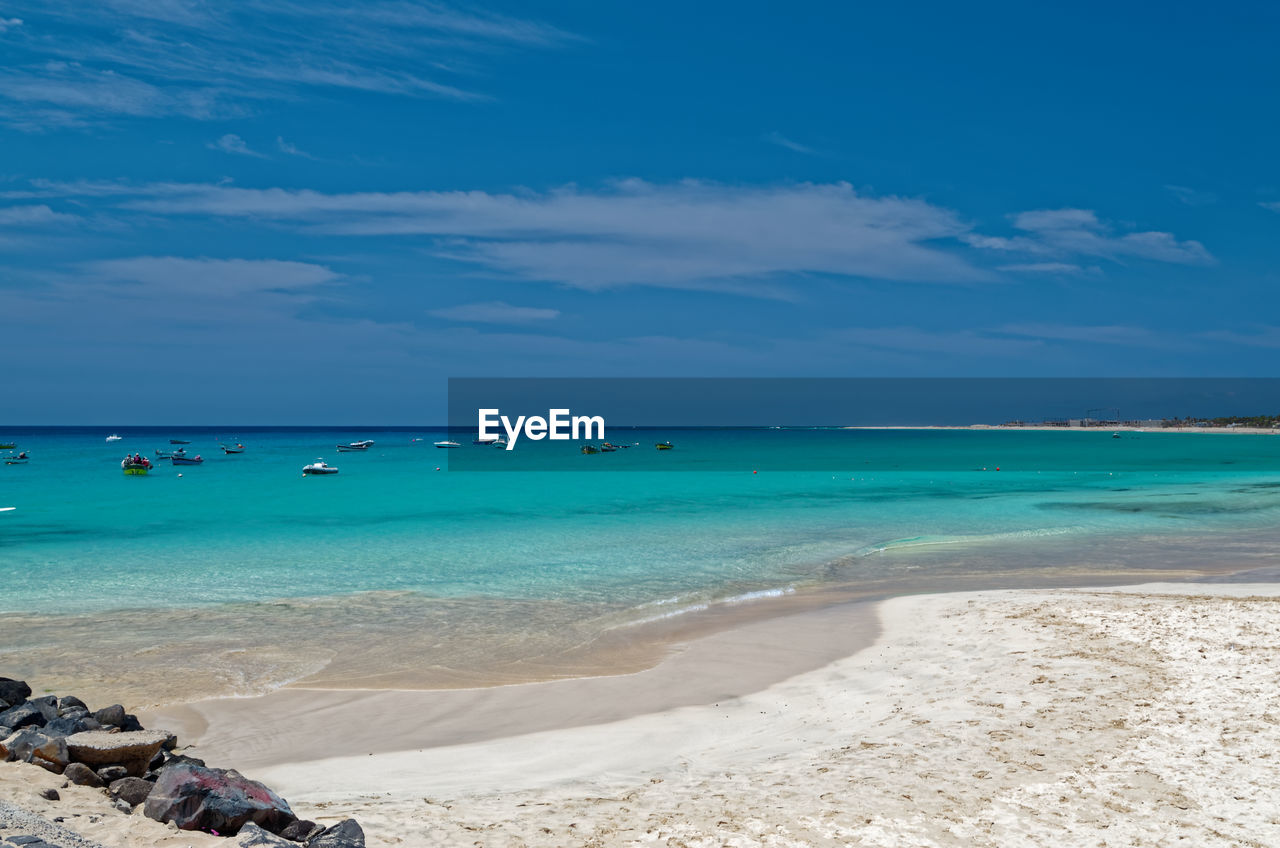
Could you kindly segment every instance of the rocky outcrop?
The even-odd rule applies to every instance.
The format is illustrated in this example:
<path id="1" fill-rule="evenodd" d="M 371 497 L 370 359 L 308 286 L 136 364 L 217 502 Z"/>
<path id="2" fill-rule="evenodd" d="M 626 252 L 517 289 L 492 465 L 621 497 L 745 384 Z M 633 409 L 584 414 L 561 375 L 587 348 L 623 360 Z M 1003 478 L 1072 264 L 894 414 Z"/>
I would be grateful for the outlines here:
<path id="1" fill-rule="evenodd" d="M 33 692 L 27 683 L 0 676 L 0 699 L 10 705 L 14 705 L 24 702 Z"/>
<path id="2" fill-rule="evenodd" d="M 347 819 L 342 822 L 326 830 L 306 843 L 307 848 L 365 848 L 365 839 L 363 831 L 359 824 L 353 819 Z"/>
<path id="3" fill-rule="evenodd" d="M 135 777 L 124 777 L 110 783 L 109 790 L 113 798 L 124 801 L 132 807 L 144 803 L 152 791 L 154 784 L 141 778 Z"/>
<path id="4" fill-rule="evenodd" d="M 98 788 L 103 787 L 103 782 L 92 769 L 82 763 L 72 762 L 64 770 L 63 775 L 73 784 Z"/>
<path id="5" fill-rule="evenodd" d="M 172 822 L 180 829 L 235 835 L 245 823 L 253 822 L 271 833 L 278 833 L 294 821 L 296 817 L 285 800 L 261 783 L 246 778 L 235 771 L 210 768 L 183 763 L 164 768 L 144 806 L 144 815 L 165 823 Z"/>
<path id="6" fill-rule="evenodd" d="M 164 731 L 139 731 L 114 733 L 103 731 L 88 731 L 66 737 L 66 744 L 74 760 L 96 767 L 117 765 L 125 768 L 129 775 L 139 777 L 145 774 L 152 758 L 161 748 L 170 735 Z"/>
<path id="7" fill-rule="evenodd" d="M 243 826 L 238 834 L 237 845 L 241 848 L 297 848 L 297 843 L 273 834 L 250 822 Z"/>

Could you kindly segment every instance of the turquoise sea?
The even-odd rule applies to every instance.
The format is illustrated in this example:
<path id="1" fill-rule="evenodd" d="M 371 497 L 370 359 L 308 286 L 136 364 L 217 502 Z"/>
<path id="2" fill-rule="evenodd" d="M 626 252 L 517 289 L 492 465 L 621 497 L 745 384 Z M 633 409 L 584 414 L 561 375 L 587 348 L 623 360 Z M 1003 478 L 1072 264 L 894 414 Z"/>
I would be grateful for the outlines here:
<path id="1" fill-rule="evenodd" d="M 567 471 L 448 471 L 447 461 L 465 451 L 505 454 L 467 443 L 456 451 L 434 449 L 440 430 L 105 428 L 0 430 L 32 457 L 27 465 L 0 466 L 0 527 L 0 668 L 61 685 L 144 688 L 154 700 L 261 691 L 293 681 L 345 686 L 450 686 L 500 683 L 629 668 L 653 660 L 653 645 L 696 628 L 846 598 L 953 588 L 1102 582 L 1269 567 L 1280 509 L 1280 437 L 1178 433 L 1049 432 L 860 430 L 610 431 L 610 439 L 635 446 L 611 455 L 580 456 L 576 445 L 542 443 L 538 449 L 564 451 Z M 126 477 L 118 465 L 123 454 L 169 449 L 168 438 L 189 439 L 203 465 L 177 468 L 163 459 L 147 477 Z M 321 456 L 342 470 L 335 477 L 303 477 L 300 468 Z M 333 445 L 368 438 L 376 442 L 366 453 L 336 453 Z M 744 457 L 759 456 L 766 471 L 722 470 Z M 218 443 L 244 443 L 245 454 L 225 456 Z M 657 453 L 652 444 L 669 438 L 677 450 Z"/>

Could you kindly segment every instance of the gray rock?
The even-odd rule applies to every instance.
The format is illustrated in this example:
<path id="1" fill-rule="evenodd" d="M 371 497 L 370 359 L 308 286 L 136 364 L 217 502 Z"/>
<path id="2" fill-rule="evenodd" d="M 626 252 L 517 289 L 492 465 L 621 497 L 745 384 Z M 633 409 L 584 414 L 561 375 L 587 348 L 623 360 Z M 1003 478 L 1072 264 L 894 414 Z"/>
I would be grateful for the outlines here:
<path id="1" fill-rule="evenodd" d="M 126 815 L 132 814 L 134 807 L 122 799 L 114 799 L 111 805 L 120 812 Z"/>
<path id="2" fill-rule="evenodd" d="M 275 835 L 265 830 L 253 822 L 249 822 L 239 830 L 237 846 L 241 848 L 296 848 L 295 843 Z"/>
<path id="3" fill-rule="evenodd" d="M 97 776 L 101 779 L 104 784 L 108 785 L 113 782 L 128 776 L 128 771 L 125 767 L 117 765 L 99 767 L 96 771 Z"/>
<path id="4" fill-rule="evenodd" d="M 109 789 L 113 797 L 124 801 L 133 806 L 143 803 L 147 799 L 153 788 L 153 784 L 141 778 L 135 777 L 124 777 L 110 783 Z"/>
<path id="5" fill-rule="evenodd" d="M 42 726 L 46 721 L 43 712 L 36 706 L 25 702 L 0 713 L 0 725 L 6 726 L 16 730 L 28 726 Z"/>
<path id="6" fill-rule="evenodd" d="M 60 794 L 55 788 L 46 788 L 39 793 L 40 797 L 46 800 L 53 801 L 60 801 Z"/>
<path id="7" fill-rule="evenodd" d="M 38 698 L 30 699 L 26 703 L 34 706 L 40 710 L 45 722 L 52 721 L 58 717 L 58 700 L 56 696 L 51 695 Z"/>
<path id="8" fill-rule="evenodd" d="M 83 710 L 87 713 L 89 711 L 86 703 L 74 696 L 64 696 L 58 699 L 58 705 L 60 714 L 64 714 L 73 709 Z"/>
<path id="9" fill-rule="evenodd" d="M 234 770 L 213 769 L 181 762 L 164 768 L 144 806 L 144 815 L 165 823 L 172 822 L 183 830 L 217 831 L 222 834 L 236 834 L 245 824 L 252 822 L 273 833 L 281 831 L 296 819 L 286 801 L 263 784 L 246 778 Z"/>
<path id="10" fill-rule="evenodd" d="M 160 771 L 176 765 L 191 765 L 203 767 L 206 766 L 205 761 L 199 758 L 182 755 L 174 755 L 167 758 L 165 763 L 157 770 Z"/>
<path id="11" fill-rule="evenodd" d="M 48 735 L 37 727 L 28 727 L 13 734 L 0 743 L 0 758 L 10 761 L 20 761 L 38 764 L 56 773 L 61 773 L 69 761 L 67 746 L 62 738 Z"/>
<path id="12" fill-rule="evenodd" d="M 109 725 L 120 727 L 124 724 L 126 714 L 122 705 L 116 704 L 98 710 L 93 714 L 96 720 L 104 725 Z"/>
<path id="13" fill-rule="evenodd" d="M 122 723 L 119 725 L 122 730 L 128 732 L 141 731 L 145 729 L 135 715 L 130 714 L 126 714 Z"/>
<path id="14" fill-rule="evenodd" d="M 365 839 L 363 831 L 359 824 L 353 819 L 347 819 L 339 824 L 325 830 L 307 843 L 307 848 L 365 848 Z"/>
<path id="15" fill-rule="evenodd" d="M 305 842 L 324 831 L 324 827 L 308 820 L 298 820 L 281 831 L 280 836 L 294 842 Z"/>
<path id="16" fill-rule="evenodd" d="M 148 764 L 170 734 L 164 731 L 142 731 L 111 733 L 103 731 L 86 731 L 67 737 L 66 742 L 73 760 L 95 767 L 110 765 L 123 765 L 129 775 L 140 776 L 146 772 Z"/>
<path id="17" fill-rule="evenodd" d="M 63 775 L 73 784 L 98 788 L 103 786 L 102 781 L 94 771 L 82 763 L 72 762 L 63 770 Z"/>
<path id="18" fill-rule="evenodd" d="M 24 700 L 32 694 L 32 689 L 24 682 L 0 676 L 0 699 L 11 705 L 21 704 Z"/>
<path id="19" fill-rule="evenodd" d="M 79 717 L 61 716 L 45 724 L 43 728 L 44 732 L 52 736 L 68 736 L 89 730 Z"/>

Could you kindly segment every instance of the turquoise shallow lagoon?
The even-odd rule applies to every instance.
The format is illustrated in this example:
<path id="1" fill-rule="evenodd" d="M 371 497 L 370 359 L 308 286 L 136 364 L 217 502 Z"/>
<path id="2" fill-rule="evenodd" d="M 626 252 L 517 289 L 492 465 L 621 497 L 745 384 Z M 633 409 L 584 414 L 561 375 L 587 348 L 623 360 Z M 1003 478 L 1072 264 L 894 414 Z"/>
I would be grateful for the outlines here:
<path id="1" fill-rule="evenodd" d="M 261 691 L 293 681 L 346 686 L 458 686 L 604 672 L 651 662 L 654 645 L 694 628 L 836 599 L 949 588 L 1098 582 L 1269 566 L 1280 502 L 1280 437 L 1247 435 L 1060 433 L 940 431 L 924 439 L 915 431 L 799 430 L 610 432 L 612 440 L 637 444 L 616 454 L 582 456 L 563 443 L 567 468 L 592 461 L 594 471 L 447 471 L 451 455 L 490 448 L 433 449 L 433 430 L 117 429 L 124 440 L 106 444 L 107 427 L 88 430 L 3 430 L 32 460 L 0 471 L 0 529 L 0 664 L 34 677 L 107 687 L 127 669 L 150 669 L 159 699 Z M 125 477 L 118 466 L 125 451 L 151 455 L 171 438 L 190 439 L 204 465 L 176 468 L 163 459 L 147 477 Z M 700 456 L 719 469 L 728 450 L 808 470 L 696 470 Z M 75 653 L 86 641 L 114 646 L 120 667 L 90 664 Z M 304 479 L 300 468 L 320 456 L 342 469 L 337 476 Z M 651 445 L 670 437 L 689 470 L 675 471 Z M 368 453 L 337 453 L 333 445 L 363 438 L 376 441 Z M 218 442 L 244 443 L 245 454 L 224 456 Z M 885 455 L 923 458 L 894 469 Z"/>

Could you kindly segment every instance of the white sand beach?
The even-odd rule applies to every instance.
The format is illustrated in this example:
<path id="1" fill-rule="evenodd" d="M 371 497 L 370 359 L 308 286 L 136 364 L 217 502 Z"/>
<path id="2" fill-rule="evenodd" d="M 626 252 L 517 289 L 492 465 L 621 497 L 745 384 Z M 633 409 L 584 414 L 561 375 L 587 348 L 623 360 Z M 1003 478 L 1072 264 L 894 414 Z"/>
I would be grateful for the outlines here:
<path id="1" fill-rule="evenodd" d="M 720 700 L 649 712 L 616 677 L 577 681 L 560 696 L 552 683 L 475 691 L 469 700 L 421 717 L 414 712 L 442 692 L 280 693 L 283 698 L 317 698 L 314 710 L 229 710 L 225 701 L 194 706 L 208 724 L 192 752 L 266 782 L 289 799 L 298 815 L 329 824 L 352 815 L 365 826 L 370 845 L 543 846 L 742 846 L 1277 845 L 1280 841 L 1280 716 L 1275 694 L 1280 668 L 1280 584 L 1152 584 L 1099 590 L 995 591 L 907 597 L 807 614 L 807 628 L 785 618 L 762 624 L 735 643 L 727 634 L 696 642 L 652 671 L 626 678 L 705 693 L 738 674 L 741 685 Z M 0 794 L 110 846 L 199 846 L 228 843 L 115 812 L 98 791 L 66 787 L 61 802 L 38 799 L 34 793 L 63 781 L 33 766 L 11 764 L 0 769 Z M 800 652 L 817 664 L 824 629 L 833 641 L 875 638 L 869 647 L 751 692 L 750 686 L 778 673 L 781 654 L 758 651 L 761 667 L 753 674 L 751 645 L 790 632 Z M 740 649 L 727 677 L 712 674 L 734 644 Z M 628 718 L 584 724 L 584 716 L 629 714 Z M 866 614 L 873 608 L 881 623 L 877 637 Z M 575 698 L 582 705 L 553 720 Z M 496 738 L 489 726 L 504 712 Z M 542 721 L 549 729 L 518 732 Z"/>

